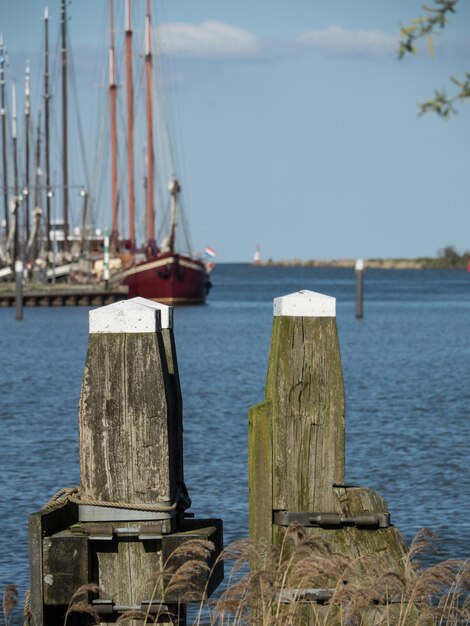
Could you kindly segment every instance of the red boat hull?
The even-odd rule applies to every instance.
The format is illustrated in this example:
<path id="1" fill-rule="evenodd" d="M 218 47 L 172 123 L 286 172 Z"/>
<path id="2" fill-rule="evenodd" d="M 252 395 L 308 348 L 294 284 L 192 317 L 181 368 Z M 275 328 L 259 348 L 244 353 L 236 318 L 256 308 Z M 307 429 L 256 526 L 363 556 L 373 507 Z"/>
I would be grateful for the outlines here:
<path id="1" fill-rule="evenodd" d="M 120 273 L 116 278 L 123 284 L 129 287 L 128 297 L 133 298 L 138 296 L 171 305 L 186 304 L 203 304 L 210 287 L 210 279 L 206 267 L 203 262 L 184 255 L 168 253 L 160 255 L 141 262 Z"/>

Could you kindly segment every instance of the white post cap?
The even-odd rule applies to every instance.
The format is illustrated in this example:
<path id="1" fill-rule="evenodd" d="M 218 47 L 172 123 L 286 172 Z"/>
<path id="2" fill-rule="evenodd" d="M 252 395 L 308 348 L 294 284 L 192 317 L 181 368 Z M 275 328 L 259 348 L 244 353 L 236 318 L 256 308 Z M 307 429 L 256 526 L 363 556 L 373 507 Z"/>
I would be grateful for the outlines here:
<path id="1" fill-rule="evenodd" d="M 355 263 L 355 270 L 358 271 L 363 271 L 364 269 L 364 263 L 363 259 L 357 259 Z"/>
<path id="2" fill-rule="evenodd" d="M 153 333 L 161 331 L 161 317 L 160 310 L 153 305 L 157 304 L 139 297 L 133 299 L 121 301 L 89 311 L 89 334 L 102 333 Z"/>
<path id="3" fill-rule="evenodd" d="M 154 309 L 160 311 L 161 323 L 161 328 L 164 329 L 173 328 L 173 307 L 151 300 L 140 297 L 136 297 L 131 300 L 137 303 Z"/>
<path id="4" fill-rule="evenodd" d="M 301 291 L 280 297 L 274 299 L 274 316 L 316 317 L 336 317 L 336 300 L 335 298 L 307 290 L 301 290 Z"/>

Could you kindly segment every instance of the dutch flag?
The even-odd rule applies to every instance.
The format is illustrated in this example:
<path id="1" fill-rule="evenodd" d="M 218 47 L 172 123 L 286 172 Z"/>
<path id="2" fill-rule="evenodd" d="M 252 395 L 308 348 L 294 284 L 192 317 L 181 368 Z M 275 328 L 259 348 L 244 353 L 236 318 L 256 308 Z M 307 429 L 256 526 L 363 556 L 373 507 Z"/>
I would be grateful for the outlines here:
<path id="1" fill-rule="evenodd" d="M 204 251 L 206 256 L 210 258 L 214 258 L 216 256 L 216 252 L 212 247 L 208 246 L 207 246 Z"/>

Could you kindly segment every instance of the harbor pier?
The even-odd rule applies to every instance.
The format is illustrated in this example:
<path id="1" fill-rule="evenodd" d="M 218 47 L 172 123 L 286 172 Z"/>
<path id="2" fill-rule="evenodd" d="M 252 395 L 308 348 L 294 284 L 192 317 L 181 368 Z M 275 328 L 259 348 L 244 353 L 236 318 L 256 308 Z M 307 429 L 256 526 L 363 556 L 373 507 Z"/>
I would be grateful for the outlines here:
<path id="1" fill-rule="evenodd" d="M 27 307 L 53 307 L 76 306 L 105 306 L 119 301 L 127 297 L 127 286 L 114 286 L 108 289 L 100 285 L 90 285 L 58 283 L 51 285 L 29 283 L 23 286 L 22 295 L 22 306 Z M 17 307 L 17 290 L 8 284 L 0 284 L 0 307 Z"/>

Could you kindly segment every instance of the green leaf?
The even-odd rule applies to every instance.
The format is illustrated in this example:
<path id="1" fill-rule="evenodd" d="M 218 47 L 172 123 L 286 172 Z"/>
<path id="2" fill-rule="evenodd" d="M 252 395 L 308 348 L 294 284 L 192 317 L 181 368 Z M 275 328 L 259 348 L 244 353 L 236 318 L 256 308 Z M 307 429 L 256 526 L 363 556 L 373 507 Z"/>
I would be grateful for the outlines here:
<path id="1" fill-rule="evenodd" d="M 430 34 L 427 39 L 428 49 L 428 53 L 431 58 L 435 58 L 435 49 L 434 45 L 433 36 Z"/>

